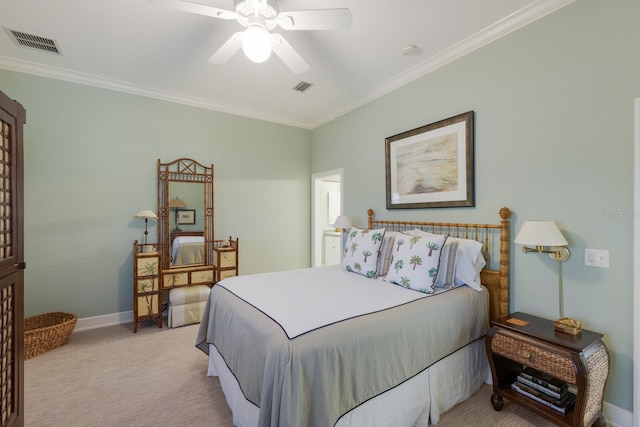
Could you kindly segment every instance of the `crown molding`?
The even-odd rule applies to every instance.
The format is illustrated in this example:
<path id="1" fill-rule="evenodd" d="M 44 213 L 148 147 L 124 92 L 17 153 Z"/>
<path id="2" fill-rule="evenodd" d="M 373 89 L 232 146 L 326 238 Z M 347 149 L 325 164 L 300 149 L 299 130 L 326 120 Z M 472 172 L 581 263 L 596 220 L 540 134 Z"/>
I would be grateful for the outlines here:
<path id="1" fill-rule="evenodd" d="M 281 117 L 267 114 L 263 112 L 249 109 L 243 107 L 217 102 L 202 98 L 191 97 L 186 95 L 155 88 L 147 87 L 126 82 L 64 69 L 6 57 L 0 56 L 0 68 L 12 71 L 94 87 L 180 104 L 225 113 L 292 126 L 305 128 L 308 124 Z"/>
<path id="2" fill-rule="evenodd" d="M 577 0 L 542 0 L 522 9 L 483 29 L 464 40 L 393 78 L 376 88 L 367 96 L 348 106 L 334 112 L 311 124 L 311 128 L 318 127 L 397 89 L 446 65 L 488 44 L 537 20 L 560 9 Z"/>
<path id="3" fill-rule="evenodd" d="M 222 103 L 206 99 L 193 97 L 156 88 L 152 88 L 97 76 L 0 56 L 0 68 L 18 72 L 131 94 L 204 109 L 306 129 L 313 129 L 339 117 L 454 61 L 506 35 L 577 0 L 542 0 L 520 10 L 488 27 L 395 77 L 372 90 L 370 94 L 315 121 L 300 121 L 235 105 Z"/>

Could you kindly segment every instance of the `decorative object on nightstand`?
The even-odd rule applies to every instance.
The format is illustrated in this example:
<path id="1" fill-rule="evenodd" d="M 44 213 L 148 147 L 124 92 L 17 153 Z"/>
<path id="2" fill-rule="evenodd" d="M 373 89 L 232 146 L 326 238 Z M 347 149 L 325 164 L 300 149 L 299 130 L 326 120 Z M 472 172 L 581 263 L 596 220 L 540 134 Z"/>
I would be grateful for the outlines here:
<path id="1" fill-rule="evenodd" d="M 515 243 L 523 245 L 523 253 L 547 253 L 553 259 L 557 261 L 558 271 L 559 311 L 559 317 L 555 322 L 555 328 L 560 331 L 576 335 L 580 333 L 582 327 L 580 322 L 564 316 L 563 299 L 562 262 L 568 260 L 570 256 L 570 250 L 566 247 L 568 243 L 558 228 L 554 221 L 545 221 L 536 220 L 532 221 L 525 221 L 514 241 Z"/>
<path id="2" fill-rule="evenodd" d="M 133 245 L 133 276 L 134 280 L 133 289 L 134 302 L 133 323 L 133 333 L 137 332 L 138 325 L 146 320 L 150 320 L 156 323 L 160 329 L 162 326 L 161 297 L 162 293 L 160 279 L 160 254 L 157 250 L 152 252 L 148 250 L 148 244 L 139 244 L 136 240 Z"/>
<path id="3" fill-rule="evenodd" d="M 492 326 L 485 339 L 486 350 L 490 365 L 493 383 L 492 406 L 497 412 L 503 408 L 505 398 L 560 426 L 582 427 L 595 425 L 601 427 L 606 425 L 602 412 L 603 398 L 610 365 L 608 351 L 601 339 L 604 335 L 584 329 L 580 335 L 574 336 L 557 332 L 553 321 L 517 312 L 492 322 Z"/>
<path id="4" fill-rule="evenodd" d="M 238 263 L 239 239 L 232 240 L 231 235 L 228 240 L 224 240 L 216 241 L 216 244 L 213 249 L 213 264 L 215 272 L 215 282 L 218 282 L 228 277 L 237 276 L 238 274 Z"/>
<path id="5" fill-rule="evenodd" d="M 187 207 L 186 203 L 181 199 L 177 197 L 174 198 L 169 201 L 169 209 L 173 209 L 175 213 L 175 224 L 176 228 L 172 231 L 181 231 L 178 224 L 178 220 L 179 214 L 178 209 Z"/>
<path id="6" fill-rule="evenodd" d="M 151 219 L 157 220 L 158 218 L 156 214 L 153 211 L 149 210 L 140 210 L 135 216 L 134 214 L 134 218 L 144 219 L 145 223 L 144 239 L 144 243 L 145 247 L 147 245 L 148 227 L 148 220 Z"/>

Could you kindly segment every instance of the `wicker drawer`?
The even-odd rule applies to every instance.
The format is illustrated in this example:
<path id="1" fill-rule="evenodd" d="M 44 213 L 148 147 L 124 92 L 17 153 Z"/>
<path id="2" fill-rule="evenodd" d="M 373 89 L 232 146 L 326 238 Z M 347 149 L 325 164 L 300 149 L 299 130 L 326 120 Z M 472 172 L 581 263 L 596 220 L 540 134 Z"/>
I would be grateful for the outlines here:
<path id="1" fill-rule="evenodd" d="M 493 338 L 491 344 L 491 350 L 495 353 L 517 362 L 553 376 L 571 384 L 576 384 L 576 376 L 573 364 L 571 358 L 563 355 L 551 352 L 537 346 L 508 335 L 499 331 Z"/>

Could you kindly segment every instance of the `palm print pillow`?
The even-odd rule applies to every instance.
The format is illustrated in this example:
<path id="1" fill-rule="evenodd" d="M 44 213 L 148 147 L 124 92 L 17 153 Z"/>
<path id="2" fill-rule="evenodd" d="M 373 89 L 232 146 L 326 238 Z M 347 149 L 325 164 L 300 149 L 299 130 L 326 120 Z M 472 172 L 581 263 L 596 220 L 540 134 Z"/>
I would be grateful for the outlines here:
<path id="1" fill-rule="evenodd" d="M 344 249 L 342 266 L 345 270 L 363 275 L 370 278 L 377 278 L 377 263 L 380 249 L 386 228 L 376 229 L 360 229 L 356 227 L 352 227 L 349 233 Z"/>
<path id="2" fill-rule="evenodd" d="M 410 235 L 399 232 L 395 240 L 391 261 L 385 281 L 393 283 L 428 294 L 434 293 L 434 284 L 436 279 L 443 246 L 448 236 L 425 233 L 418 235 Z"/>

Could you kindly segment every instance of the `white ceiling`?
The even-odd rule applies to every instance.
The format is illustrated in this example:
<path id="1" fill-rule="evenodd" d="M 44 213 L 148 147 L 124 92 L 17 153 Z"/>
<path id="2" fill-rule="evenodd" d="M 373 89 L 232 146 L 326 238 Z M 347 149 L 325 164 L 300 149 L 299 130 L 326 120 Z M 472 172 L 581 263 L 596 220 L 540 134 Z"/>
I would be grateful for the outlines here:
<path id="1" fill-rule="evenodd" d="M 240 50 L 227 64 L 215 65 L 208 62 L 209 57 L 235 32 L 243 29 L 238 23 L 159 7 L 142 0 L 0 0 L 0 24 L 4 29 L 20 31 L 55 40 L 63 55 L 17 46 L 5 31 L 0 31 L 0 68 L 60 79 L 306 128 L 314 128 L 566 5 L 572 0 L 279 0 L 280 11 L 337 8 L 349 8 L 354 18 L 350 30 L 314 31 L 287 31 L 277 27 L 272 31 L 282 34 L 311 66 L 304 74 L 294 75 L 275 54 L 262 64 L 251 63 Z M 233 9 L 233 0 L 191 0 L 221 8 Z M 413 56 L 402 55 L 402 49 L 409 44 L 420 48 L 421 53 Z M 303 93 L 292 90 L 302 80 L 314 85 Z"/>

